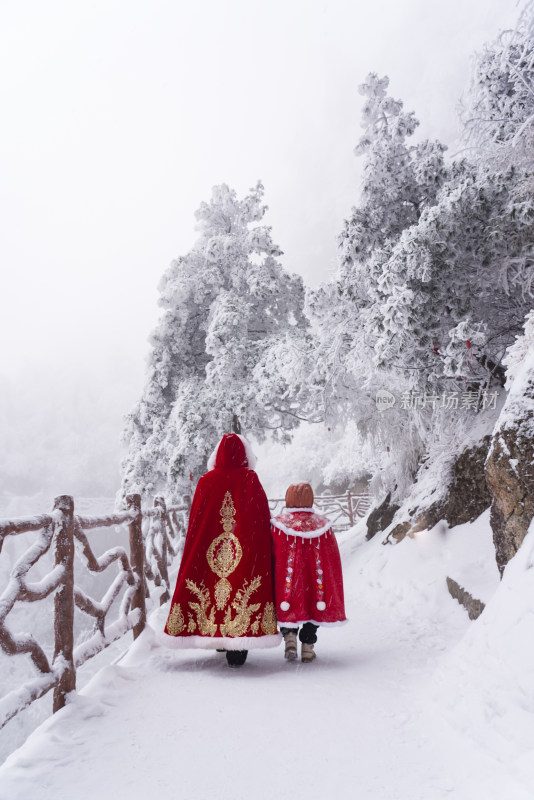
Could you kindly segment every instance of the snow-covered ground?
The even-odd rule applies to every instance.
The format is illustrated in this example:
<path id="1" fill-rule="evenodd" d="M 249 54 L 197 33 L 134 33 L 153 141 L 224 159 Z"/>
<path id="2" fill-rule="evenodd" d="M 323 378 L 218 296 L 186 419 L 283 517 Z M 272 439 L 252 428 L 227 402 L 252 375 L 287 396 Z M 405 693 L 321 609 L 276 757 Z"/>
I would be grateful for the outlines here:
<path id="1" fill-rule="evenodd" d="M 163 627 L 167 607 L 153 613 L 149 628 L 126 653 L 100 671 L 66 708 L 42 724 L 0 769 L 0 798 L 8 800 L 80 800 L 164 797 L 253 799 L 280 798 L 373 798 L 377 800 L 498 800 L 531 800 L 534 783 L 534 709 L 530 689 L 534 684 L 534 573 L 533 565 L 534 528 L 499 585 L 487 512 L 474 523 L 448 530 L 444 524 L 394 546 L 382 547 L 380 535 L 366 543 L 363 523 L 341 537 L 349 625 L 319 631 L 318 658 L 313 664 L 285 663 L 281 649 L 251 653 L 244 667 L 232 671 L 221 654 L 205 651 L 169 651 L 159 644 L 154 633 Z M 448 574 L 489 604 L 475 623 L 449 595 L 444 581 Z"/>

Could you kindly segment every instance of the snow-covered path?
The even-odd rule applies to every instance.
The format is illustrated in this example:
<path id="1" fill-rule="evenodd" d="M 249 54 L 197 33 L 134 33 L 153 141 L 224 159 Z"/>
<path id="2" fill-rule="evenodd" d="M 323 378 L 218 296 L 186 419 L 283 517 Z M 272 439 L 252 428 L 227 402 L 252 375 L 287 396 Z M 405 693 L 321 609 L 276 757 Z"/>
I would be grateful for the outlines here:
<path id="1" fill-rule="evenodd" d="M 379 605 L 370 602 L 373 593 L 358 551 L 344 546 L 349 626 L 320 631 L 317 660 L 313 664 L 285 663 L 281 650 L 252 652 L 244 668 L 231 670 L 222 654 L 200 651 L 170 651 L 159 645 L 152 629 L 163 628 L 166 607 L 153 614 L 150 627 L 123 658 L 103 669 L 68 707 L 40 727 L 0 770 L 0 799 L 5 800 L 73 800 L 140 800 L 157 796 L 203 800 L 216 797 L 235 800 L 286 798 L 374 798 L 378 800 L 430 800 L 453 797 L 463 800 L 524 800 L 533 796 L 517 783 L 505 765 L 483 753 L 473 741 L 456 732 L 427 699 L 432 696 L 432 674 L 444 654 L 468 625 L 464 612 L 451 599 L 442 617 L 407 615 L 402 624 L 392 608 L 402 600 L 402 590 Z M 375 590 L 381 590 L 379 563 L 390 554 L 377 543 L 374 565 Z"/>

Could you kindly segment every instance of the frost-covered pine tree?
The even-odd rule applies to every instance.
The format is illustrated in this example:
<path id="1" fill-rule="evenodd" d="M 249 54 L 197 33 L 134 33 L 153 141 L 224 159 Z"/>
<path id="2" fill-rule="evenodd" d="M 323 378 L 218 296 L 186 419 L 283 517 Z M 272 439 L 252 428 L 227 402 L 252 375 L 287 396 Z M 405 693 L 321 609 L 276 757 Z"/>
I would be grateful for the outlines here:
<path id="1" fill-rule="evenodd" d="M 359 86 L 359 91 L 365 98 L 362 114 L 362 125 L 364 132 L 355 149 L 355 154 L 365 158 L 359 204 L 353 208 L 340 236 L 341 264 L 339 277 L 343 288 L 350 296 L 356 290 L 357 278 L 365 276 L 365 264 L 374 251 L 396 241 L 404 229 L 417 222 L 424 208 L 433 204 L 437 193 L 447 176 L 443 155 L 446 148 L 442 143 L 425 140 L 416 144 L 411 141 L 419 123 L 413 112 L 405 112 L 402 101 L 388 95 L 389 78 L 370 73 L 364 83 Z"/>
<path id="2" fill-rule="evenodd" d="M 415 144 L 412 138 L 419 124 L 413 113 L 404 111 L 403 103 L 387 94 L 389 79 L 372 73 L 359 88 L 365 99 L 362 117 L 364 133 L 355 149 L 356 155 L 364 157 L 364 174 L 359 204 L 353 208 L 340 237 L 341 262 L 335 283 L 340 306 L 334 311 L 336 336 L 333 341 L 338 374 L 342 371 L 340 363 L 346 360 L 349 373 L 353 364 L 366 364 L 368 372 L 373 369 L 376 337 L 388 323 L 388 302 L 394 286 L 399 283 L 393 271 L 383 269 L 383 265 L 406 230 L 416 225 L 424 211 L 435 204 L 437 195 L 449 176 L 444 160 L 445 145 L 425 140 Z M 412 298 L 405 291 L 399 299 L 408 305 Z M 381 365 L 385 370 L 389 365 L 383 360 Z M 380 307 L 382 318 L 375 313 Z M 398 369 L 398 365 L 390 364 L 391 369 Z"/>
<path id="3" fill-rule="evenodd" d="M 377 329 L 376 363 L 396 363 L 436 387 L 458 378 L 483 386 L 494 375 L 502 384 L 504 373 L 500 363 L 506 349 L 521 329 L 523 318 L 534 302 L 534 172 L 532 160 L 534 137 L 534 3 L 528 3 L 515 30 L 503 33 L 474 58 L 473 76 L 464 103 L 465 136 L 469 160 L 455 161 L 433 204 L 425 209 L 417 223 L 406 228 L 391 251 L 378 253 L 375 265 L 377 300 L 367 321 L 368 331 Z"/>
<path id="4" fill-rule="evenodd" d="M 481 396 L 491 380 L 503 378 L 500 361 L 532 302 L 532 281 L 528 275 L 534 236 L 534 216 L 531 198 L 520 188 L 528 182 L 525 169 L 520 176 L 518 166 L 461 160 L 446 166 L 443 156 L 445 148 L 438 143 L 409 144 L 418 120 L 403 111 L 402 103 L 387 96 L 387 80 L 371 75 L 363 86 L 365 133 L 355 151 L 366 158 L 360 204 L 353 209 L 340 238 L 341 264 L 335 281 L 308 295 L 307 309 L 317 341 L 317 363 L 322 365 L 329 405 L 343 419 L 355 419 L 361 435 L 387 451 L 381 475 L 383 486 L 406 486 L 418 462 L 447 425 L 462 427 L 467 411 L 439 410 L 445 393 L 479 390 Z M 382 387 L 399 397 L 409 392 L 436 399 L 399 416 L 398 409 L 379 416 L 373 408 L 374 393 Z"/>
<path id="5" fill-rule="evenodd" d="M 466 379 L 483 384 L 494 373 L 511 336 L 520 328 L 525 311 L 525 301 L 520 290 L 506 281 L 505 266 L 522 257 L 526 241 L 534 235 L 534 227 L 511 212 L 511 190 L 514 180 L 513 171 L 495 173 L 483 167 L 461 162 L 454 165 L 450 178 L 439 192 L 435 205 L 425 210 L 416 224 L 406 229 L 390 251 L 376 253 L 372 271 L 376 275 L 377 287 L 365 321 L 368 336 L 374 336 L 375 363 L 379 366 L 395 365 L 415 387 L 444 391 L 451 379 Z"/>
<path id="6" fill-rule="evenodd" d="M 472 78 L 464 99 L 463 118 L 469 151 L 472 157 L 506 168 L 531 164 L 534 141 L 534 1 L 525 5 L 515 30 L 502 31 L 495 41 L 488 44 L 475 58 Z"/>
<path id="7" fill-rule="evenodd" d="M 428 141 L 413 142 L 413 136 L 419 124 L 413 113 L 404 111 L 402 102 L 387 95 L 389 79 L 370 74 L 359 89 L 365 98 L 362 117 L 363 134 L 355 150 L 356 155 L 365 158 L 359 204 L 353 208 L 340 236 L 340 266 L 334 280 L 307 294 L 307 313 L 315 338 L 316 355 L 314 372 L 317 377 L 316 383 L 329 423 L 345 425 L 350 419 L 355 422 L 366 447 L 369 443 L 378 452 L 378 464 L 385 456 L 384 469 L 394 461 L 394 450 L 403 462 L 402 473 L 409 474 L 416 463 L 424 431 L 418 418 L 403 425 L 397 408 L 381 418 L 377 413 L 375 401 L 376 390 L 385 388 L 399 396 L 406 388 L 397 365 L 384 363 L 378 367 L 375 360 L 376 322 L 369 326 L 368 321 L 377 303 L 387 299 L 391 287 L 380 284 L 381 273 L 380 262 L 391 252 L 404 230 L 417 223 L 425 209 L 434 204 L 440 188 L 447 179 L 448 171 L 444 161 L 445 148 L 441 143 Z"/>
<path id="8" fill-rule="evenodd" d="M 407 387 L 435 393 L 453 387 L 454 380 L 468 380 L 482 386 L 496 374 L 503 378 L 499 362 L 512 337 L 519 330 L 532 295 L 534 207 L 531 195 L 525 190 L 533 171 L 510 164 L 471 163 L 465 159 L 446 166 L 443 159 L 444 146 L 426 141 L 416 146 L 407 144 L 417 125 L 414 115 L 404 113 L 401 102 L 386 96 L 387 80 L 371 75 L 361 89 L 366 97 L 363 123 L 367 130 L 355 151 L 366 156 L 361 202 L 352 213 L 341 236 L 342 262 L 337 281 L 340 304 L 345 304 L 339 324 L 336 351 L 360 362 L 370 357 L 369 368 L 401 375 Z M 489 103 L 489 86 L 495 87 L 494 107 L 516 115 L 515 131 L 524 130 L 530 118 L 522 109 L 526 100 L 523 82 L 502 79 L 495 88 L 497 63 L 508 77 L 512 70 L 508 45 L 501 47 L 500 56 L 484 54 L 475 71 L 479 91 L 470 93 L 475 107 Z M 522 39 L 514 38 L 515 67 L 521 53 L 523 76 L 534 61 L 533 41 L 525 31 Z M 484 80 L 484 66 L 490 73 Z"/>
<path id="9" fill-rule="evenodd" d="M 506 292 L 518 291 L 523 297 L 532 298 L 534 294 L 534 256 L 531 227 L 534 214 L 534 171 L 532 155 L 534 143 L 534 1 L 525 5 L 515 30 L 503 32 L 474 59 L 473 75 L 464 100 L 463 116 L 466 142 L 470 158 L 495 175 L 506 185 L 507 201 L 505 212 L 508 226 L 507 239 L 512 234 L 511 245 L 501 253 L 498 275 Z M 525 314 L 520 307 L 518 315 Z M 519 332 L 516 324 L 514 332 Z"/>
<path id="10" fill-rule="evenodd" d="M 414 144 L 412 138 L 419 124 L 413 112 L 406 112 L 401 101 L 387 94 L 389 79 L 371 73 L 359 89 L 365 100 L 362 115 L 364 132 L 354 152 L 365 159 L 359 204 L 353 208 L 340 236 L 340 266 L 335 280 L 308 295 L 308 309 L 319 339 L 320 359 L 323 364 L 329 396 L 328 404 L 342 413 L 350 408 L 356 409 L 362 404 L 357 387 L 368 387 L 370 375 L 376 371 L 375 344 L 383 322 L 372 317 L 375 307 L 386 302 L 392 291 L 382 266 L 405 230 L 416 224 L 425 210 L 434 205 L 440 189 L 448 178 L 448 170 L 444 161 L 445 146 L 439 142 L 423 141 Z"/>
<path id="11" fill-rule="evenodd" d="M 133 490 L 148 495 L 161 490 L 174 497 L 179 496 L 188 484 L 190 472 L 196 478 L 205 470 L 207 459 L 221 435 L 231 430 L 235 416 L 246 433 L 262 438 L 269 429 L 275 434 L 295 426 L 297 418 L 284 413 L 284 399 L 279 406 L 273 400 L 273 392 L 266 386 L 269 376 L 262 367 L 269 359 L 269 352 L 297 328 L 303 325 L 303 285 L 300 277 L 288 274 L 277 259 L 283 253 L 272 241 L 270 228 L 262 224 L 267 206 L 262 204 L 263 186 L 259 183 L 241 200 L 226 184 L 214 187 L 211 201 L 202 203 L 196 214 L 199 237 L 190 253 L 172 262 L 158 285 L 163 314 L 151 338 L 152 347 L 147 380 L 142 396 L 128 417 L 124 436 L 129 445 L 129 452 L 123 463 L 122 495 Z"/>

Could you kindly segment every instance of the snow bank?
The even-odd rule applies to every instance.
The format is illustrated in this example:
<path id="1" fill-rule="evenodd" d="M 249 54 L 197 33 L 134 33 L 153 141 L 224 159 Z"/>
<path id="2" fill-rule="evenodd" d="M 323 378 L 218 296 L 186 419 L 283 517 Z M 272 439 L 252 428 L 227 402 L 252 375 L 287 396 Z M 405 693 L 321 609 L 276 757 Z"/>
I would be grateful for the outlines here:
<path id="1" fill-rule="evenodd" d="M 520 775 L 527 785 L 534 786 L 534 760 L 533 756 L 534 724 L 534 520 L 519 551 L 506 567 L 502 581 L 480 618 L 470 626 L 459 645 L 444 660 L 436 674 L 435 704 L 455 728 L 476 741 L 494 758 L 510 767 Z"/>
<path id="2" fill-rule="evenodd" d="M 363 519 L 352 529 L 337 537 L 340 544 L 353 554 L 358 564 L 359 580 L 364 582 L 363 591 L 368 602 L 391 608 L 391 612 L 401 620 L 409 619 L 415 624 L 429 628 L 446 619 L 456 628 L 453 617 L 462 629 L 467 630 L 470 624 L 465 611 L 450 597 L 446 582 L 447 577 L 453 578 L 477 598 L 485 602 L 491 598 L 499 586 L 499 575 L 495 559 L 488 509 L 474 522 L 449 528 L 446 522 L 441 521 L 430 531 L 424 530 L 396 545 L 383 545 L 384 535 L 379 533 L 368 543 L 365 538 L 367 525 Z"/>

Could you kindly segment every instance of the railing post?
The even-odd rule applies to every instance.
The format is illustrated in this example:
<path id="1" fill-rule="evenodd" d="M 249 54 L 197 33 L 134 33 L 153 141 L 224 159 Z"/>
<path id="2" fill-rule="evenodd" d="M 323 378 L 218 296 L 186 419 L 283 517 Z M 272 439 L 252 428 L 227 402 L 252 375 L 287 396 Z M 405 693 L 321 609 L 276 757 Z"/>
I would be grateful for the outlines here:
<path id="1" fill-rule="evenodd" d="M 350 489 L 347 493 L 348 505 L 348 514 L 351 528 L 354 524 L 354 518 L 352 506 L 352 499 Z"/>
<path id="2" fill-rule="evenodd" d="M 55 564 L 63 566 L 65 571 L 62 583 L 54 598 L 54 627 L 55 637 L 54 660 L 61 656 L 66 661 L 66 667 L 57 685 L 54 689 L 53 702 L 53 713 L 64 707 L 67 694 L 76 689 L 76 673 L 73 658 L 74 632 L 74 537 L 73 533 L 74 513 L 74 501 L 72 496 L 62 495 L 55 498 L 54 509 L 61 512 L 62 518 L 55 536 Z"/>
<path id="3" fill-rule="evenodd" d="M 157 495 L 154 499 L 154 507 L 159 510 L 160 518 L 161 550 L 159 568 L 161 576 L 165 586 L 164 591 L 160 597 L 160 605 L 162 605 L 170 599 L 169 587 L 168 564 L 167 529 L 166 528 L 167 523 L 166 516 L 166 503 L 164 497 Z"/>
<path id="4" fill-rule="evenodd" d="M 131 605 L 132 610 L 139 608 L 141 611 L 140 621 L 133 627 L 133 634 L 134 640 L 138 637 L 145 627 L 146 619 L 145 587 L 144 566 L 144 545 L 142 531 L 141 498 L 139 494 L 126 495 L 126 502 L 128 510 L 139 512 L 135 519 L 130 522 L 129 527 L 130 553 L 130 561 L 133 570 L 138 580 L 138 585 Z"/>

